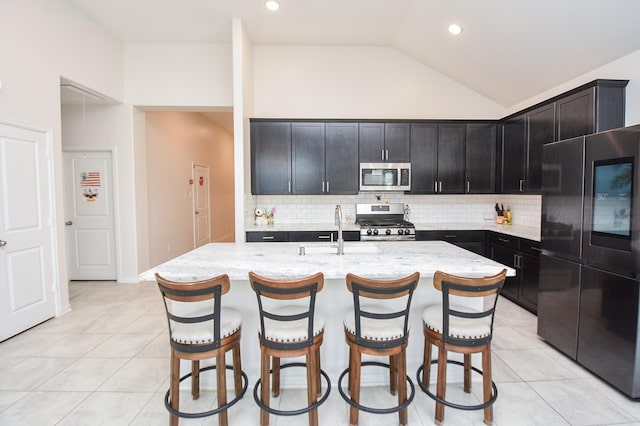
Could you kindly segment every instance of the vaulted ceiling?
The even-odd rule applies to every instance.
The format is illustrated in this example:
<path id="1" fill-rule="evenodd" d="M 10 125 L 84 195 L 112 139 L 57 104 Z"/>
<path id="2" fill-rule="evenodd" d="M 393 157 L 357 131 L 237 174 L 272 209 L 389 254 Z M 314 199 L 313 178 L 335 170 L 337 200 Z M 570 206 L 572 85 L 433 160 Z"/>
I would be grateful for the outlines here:
<path id="1" fill-rule="evenodd" d="M 437 71 L 504 106 L 508 107 L 596 68 L 640 49 L 640 0 L 534 0 L 280 0 L 280 9 L 274 13 L 265 9 L 263 0 L 66 0 L 84 12 L 113 35 L 125 42 L 187 42 L 202 43 L 231 42 L 231 19 L 240 18 L 252 44 L 261 45 L 382 46 L 395 48 Z M 463 27 L 463 33 L 455 38 L 446 31 L 453 21 Z"/>

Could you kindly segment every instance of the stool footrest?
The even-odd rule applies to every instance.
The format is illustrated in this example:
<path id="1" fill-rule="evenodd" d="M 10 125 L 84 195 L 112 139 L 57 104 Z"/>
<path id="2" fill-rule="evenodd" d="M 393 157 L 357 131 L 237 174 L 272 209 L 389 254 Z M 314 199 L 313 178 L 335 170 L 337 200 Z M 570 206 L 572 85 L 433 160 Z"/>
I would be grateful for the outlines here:
<path id="1" fill-rule="evenodd" d="M 410 387 L 410 393 L 405 402 L 399 405 L 388 408 L 375 408 L 362 405 L 351 400 L 351 399 L 342 388 L 342 381 L 345 375 L 349 374 L 349 367 L 342 372 L 339 378 L 338 387 L 339 392 L 343 399 L 350 405 L 357 408 L 359 410 L 376 414 L 386 414 L 398 412 L 409 405 L 415 397 L 415 386 L 408 375 L 406 377 L 406 381 Z M 389 364 L 372 361 L 362 362 L 360 366 L 374 366 L 390 368 Z"/>
<path id="2" fill-rule="evenodd" d="M 255 401 L 260 408 L 272 414 L 284 416 L 293 416 L 307 413 L 317 408 L 327 400 L 331 390 L 331 382 L 329 376 L 324 370 L 320 369 L 320 373 L 325 379 L 327 387 L 325 393 L 313 404 L 297 410 L 280 410 L 272 408 L 263 403 L 260 397 L 258 390 L 261 386 L 261 379 L 258 379 L 254 386 L 253 396 Z M 281 370 L 286 368 L 295 367 L 306 367 L 307 363 L 289 363 L 280 365 Z M 270 369 L 270 373 L 274 372 Z"/>
<path id="3" fill-rule="evenodd" d="M 422 382 L 422 373 L 424 368 L 424 364 L 418 368 L 416 377 L 421 390 L 427 394 L 431 398 L 438 402 L 450 407 L 463 410 L 478 410 L 486 408 L 492 405 L 496 401 L 498 394 L 497 386 L 494 381 L 491 382 L 492 388 L 492 397 L 487 401 L 481 404 L 469 405 L 460 404 L 448 401 L 435 395 L 435 394 L 428 390 L 428 386 L 424 386 Z M 454 364 L 464 366 L 464 363 L 454 360 L 447 360 L 447 364 Z M 471 366 L 472 370 L 482 375 L 483 371 L 475 367 Z M 437 364 L 437 360 L 432 360 L 430 364 Z"/>
<path id="4" fill-rule="evenodd" d="M 202 418 L 217 414 L 227 409 L 237 403 L 244 395 L 248 386 L 248 378 L 244 371 L 241 370 L 243 385 L 242 389 L 239 394 L 235 396 L 235 398 L 223 405 L 212 410 L 204 412 L 192 413 L 182 412 L 174 409 L 170 404 L 170 390 L 167 391 L 165 395 L 165 407 L 171 414 L 183 418 Z M 211 370 L 215 370 L 217 366 L 215 365 L 198 369 L 202 372 Z M 180 382 L 182 382 L 193 375 L 189 373 L 180 378 Z M 233 366 L 227 366 L 224 367 L 228 370 L 233 370 Z"/>

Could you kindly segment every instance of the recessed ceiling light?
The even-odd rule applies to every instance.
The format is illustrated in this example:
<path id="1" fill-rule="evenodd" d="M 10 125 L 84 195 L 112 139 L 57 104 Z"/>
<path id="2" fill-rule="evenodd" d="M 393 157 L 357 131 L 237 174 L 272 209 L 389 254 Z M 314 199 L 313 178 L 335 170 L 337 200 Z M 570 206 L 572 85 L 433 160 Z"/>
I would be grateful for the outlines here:
<path id="1" fill-rule="evenodd" d="M 279 5 L 278 1 L 274 0 L 267 0 L 265 4 L 265 5 L 268 10 L 275 11 L 279 9 Z"/>
<path id="2" fill-rule="evenodd" d="M 458 35 L 462 33 L 462 28 L 460 25 L 456 24 L 451 24 L 450 26 L 449 24 L 448 31 L 453 35 Z"/>

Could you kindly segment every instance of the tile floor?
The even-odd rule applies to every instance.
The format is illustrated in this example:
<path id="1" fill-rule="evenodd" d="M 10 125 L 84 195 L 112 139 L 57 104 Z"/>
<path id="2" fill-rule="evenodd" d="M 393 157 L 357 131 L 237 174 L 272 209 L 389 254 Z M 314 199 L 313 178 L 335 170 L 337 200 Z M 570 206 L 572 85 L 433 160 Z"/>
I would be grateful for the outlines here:
<path id="1" fill-rule="evenodd" d="M 0 344 L 0 425 L 166 425 L 169 417 L 162 403 L 168 385 L 169 359 L 165 316 L 156 284 L 121 285 L 105 282 L 72 282 L 70 288 L 73 311 L 59 318 L 53 319 Z M 494 406 L 495 425 L 597 425 L 640 424 L 640 403 L 630 400 L 551 348 L 536 336 L 536 318 L 505 299 L 499 300 L 494 333 L 493 356 L 494 379 L 498 386 L 499 396 Z M 320 425 L 348 425 L 348 407 L 334 387 L 328 400 L 320 409 Z M 252 398 L 250 385 L 245 397 L 229 411 L 230 425 L 258 425 L 259 411 Z M 409 410 L 409 420 L 412 425 L 433 425 L 434 402 L 418 390 Z M 445 418 L 446 425 L 483 425 L 482 412 L 467 412 L 447 408 Z M 397 425 L 397 414 L 378 416 L 361 412 L 360 425 Z M 304 400 L 304 392 L 284 389 L 282 396 L 273 400 L 281 409 Z M 391 397 L 382 388 L 367 388 L 361 401 L 373 401 L 374 406 Z M 213 391 L 204 391 L 199 401 L 192 403 L 186 395 L 180 399 L 199 410 L 203 404 L 213 407 L 215 399 Z M 272 417 L 271 423 L 279 426 L 305 424 L 306 417 Z M 474 393 L 466 395 L 451 386 L 447 395 L 462 401 L 474 401 L 479 386 L 475 386 Z M 217 424 L 217 416 L 202 420 L 181 420 L 180 425 Z"/>

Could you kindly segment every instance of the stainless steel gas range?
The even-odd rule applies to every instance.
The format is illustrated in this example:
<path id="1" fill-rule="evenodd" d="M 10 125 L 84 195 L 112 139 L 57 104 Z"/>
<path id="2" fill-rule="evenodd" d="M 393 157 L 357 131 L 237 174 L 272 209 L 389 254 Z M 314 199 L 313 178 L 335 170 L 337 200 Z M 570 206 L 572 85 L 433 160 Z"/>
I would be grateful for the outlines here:
<path id="1" fill-rule="evenodd" d="M 404 219 L 405 211 L 405 206 L 401 203 L 391 203 L 387 204 L 356 204 L 356 222 L 360 227 L 360 241 L 406 241 L 415 240 L 415 229 L 414 224 Z"/>

